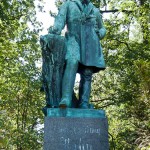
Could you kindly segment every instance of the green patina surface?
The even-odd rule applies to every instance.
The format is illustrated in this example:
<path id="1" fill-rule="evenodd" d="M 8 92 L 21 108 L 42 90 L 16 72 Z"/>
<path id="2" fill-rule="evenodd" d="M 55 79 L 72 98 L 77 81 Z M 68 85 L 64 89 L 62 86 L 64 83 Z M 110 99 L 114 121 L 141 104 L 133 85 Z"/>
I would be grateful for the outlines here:
<path id="1" fill-rule="evenodd" d="M 103 24 L 102 18 L 98 8 L 97 8 L 88 0 L 66 0 L 62 5 L 59 10 L 58 14 L 55 19 L 54 26 L 49 29 L 49 34 L 41 37 L 41 41 L 43 62 L 42 71 L 43 83 L 43 87 L 46 94 L 46 102 L 47 104 L 44 111 L 48 108 L 55 108 L 61 107 L 70 108 L 74 107 L 77 108 L 86 109 L 91 108 L 89 101 L 91 89 L 92 75 L 97 72 L 105 69 L 105 63 L 104 59 L 101 45 L 99 40 L 103 39 L 106 33 L 106 30 Z M 81 78 L 80 82 L 79 91 L 79 100 L 75 102 L 75 106 L 73 106 L 73 91 L 76 73 L 80 73 Z M 64 38 L 60 36 L 61 32 L 66 25 L 67 31 Z"/>
<path id="2" fill-rule="evenodd" d="M 105 111 L 103 110 L 86 109 L 79 109 L 69 108 L 65 109 L 57 108 L 48 108 L 47 111 L 47 117 L 64 117 L 79 118 L 106 118 L 105 113 Z"/>

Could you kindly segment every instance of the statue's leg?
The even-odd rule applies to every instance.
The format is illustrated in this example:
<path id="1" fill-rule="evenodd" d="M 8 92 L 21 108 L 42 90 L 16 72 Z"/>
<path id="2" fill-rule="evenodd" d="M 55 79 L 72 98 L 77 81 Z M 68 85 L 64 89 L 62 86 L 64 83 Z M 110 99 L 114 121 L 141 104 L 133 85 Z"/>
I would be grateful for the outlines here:
<path id="1" fill-rule="evenodd" d="M 66 62 L 66 66 L 63 78 L 62 85 L 62 97 L 61 101 L 59 105 L 61 107 L 71 107 L 71 103 L 72 99 L 73 89 L 75 81 L 76 74 L 78 67 L 78 60 L 67 60 Z"/>
<path id="2" fill-rule="evenodd" d="M 89 101 L 91 90 L 91 84 L 93 71 L 92 68 L 88 67 L 87 69 L 86 67 L 84 68 L 83 69 L 80 74 L 81 78 L 79 88 L 79 107 L 84 109 L 88 109 L 89 107 Z"/>

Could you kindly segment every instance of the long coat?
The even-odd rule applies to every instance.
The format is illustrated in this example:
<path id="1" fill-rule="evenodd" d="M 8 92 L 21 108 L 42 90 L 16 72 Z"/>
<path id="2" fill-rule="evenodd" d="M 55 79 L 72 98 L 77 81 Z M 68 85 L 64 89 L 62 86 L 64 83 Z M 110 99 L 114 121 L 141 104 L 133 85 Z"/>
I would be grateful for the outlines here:
<path id="1" fill-rule="evenodd" d="M 77 60 L 83 65 L 85 66 L 89 66 L 93 67 L 94 71 L 95 72 L 96 72 L 102 69 L 105 69 L 105 62 L 103 57 L 102 48 L 100 42 L 101 39 L 105 36 L 106 32 L 106 30 L 103 25 L 101 15 L 99 11 L 91 2 L 87 5 L 83 5 L 80 0 L 69 0 L 65 2 L 64 2 L 62 6 L 61 6 L 58 14 L 56 18 L 55 19 L 53 30 L 55 33 L 60 34 L 65 25 L 67 26 L 66 39 L 67 51 L 66 55 L 66 59 Z"/>

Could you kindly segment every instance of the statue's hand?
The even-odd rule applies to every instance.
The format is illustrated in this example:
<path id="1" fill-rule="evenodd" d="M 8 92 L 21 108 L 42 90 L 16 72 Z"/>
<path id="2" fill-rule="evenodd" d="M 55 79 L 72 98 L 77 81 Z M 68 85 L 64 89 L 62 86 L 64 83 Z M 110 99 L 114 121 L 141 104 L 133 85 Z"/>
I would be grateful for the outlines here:
<path id="1" fill-rule="evenodd" d="M 104 32 L 103 29 L 99 29 L 96 24 L 95 26 L 95 31 L 98 36 L 100 40 L 103 39 L 105 33 L 102 32 Z"/>
<path id="2" fill-rule="evenodd" d="M 60 35 L 62 33 L 59 31 L 58 30 L 55 26 L 51 26 L 49 29 L 48 33 L 51 34 L 55 34 Z"/>
<path id="3" fill-rule="evenodd" d="M 99 29 L 97 25 L 95 25 L 95 31 L 97 35 L 99 38 L 100 39 L 101 39 Z"/>

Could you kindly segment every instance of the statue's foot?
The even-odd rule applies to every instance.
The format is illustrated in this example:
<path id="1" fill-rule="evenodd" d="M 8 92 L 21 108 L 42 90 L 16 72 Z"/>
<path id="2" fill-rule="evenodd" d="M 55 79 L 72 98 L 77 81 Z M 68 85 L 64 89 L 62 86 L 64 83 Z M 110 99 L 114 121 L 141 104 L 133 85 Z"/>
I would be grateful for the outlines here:
<path id="1" fill-rule="evenodd" d="M 70 106 L 70 101 L 66 100 L 62 100 L 59 104 L 59 108 L 69 108 Z"/>
<path id="2" fill-rule="evenodd" d="M 93 104 L 89 104 L 89 109 L 94 109 L 94 105 Z"/>
<path id="3" fill-rule="evenodd" d="M 89 104 L 87 103 L 81 103 L 79 106 L 79 108 L 84 109 L 89 109 Z"/>
<path id="4" fill-rule="evenodd" d="M 85 103 L 81 103 L 79 106 L 79 108 L 84 109 L 94 109 L 94 105 L 92 104 Z"/>

